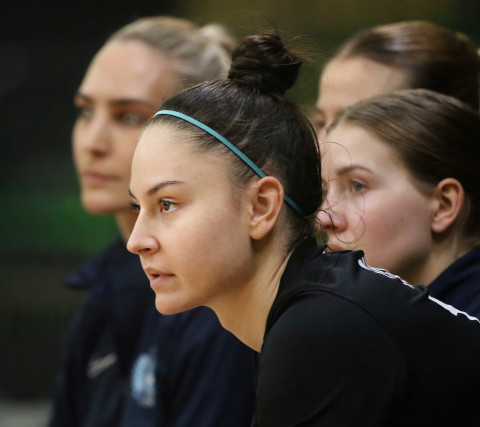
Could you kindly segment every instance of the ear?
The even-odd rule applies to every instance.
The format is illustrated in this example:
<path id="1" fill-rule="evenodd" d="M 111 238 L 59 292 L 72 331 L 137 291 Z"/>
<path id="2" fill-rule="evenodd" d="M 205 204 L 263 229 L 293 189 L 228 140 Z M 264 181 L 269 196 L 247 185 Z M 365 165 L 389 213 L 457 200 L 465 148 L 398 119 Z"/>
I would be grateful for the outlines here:
<path id="1" fill-rule="evenodd" d="M 439 182 L 434 192 L 435 208 L 433 214 L 431 227 L 434 233 L 440 233 L 444 232 L 454 223 L 458 216 L 464 201 L 464 191 L 460 182 L 453 178 L 446 178 Z"/>
<path id="2" fill-rule="evenodd" d="M 272 230 L 277 222 L 283 204 L 284 196 L 284 190 L 279 180 L 272 176 L 268 176 L 258 180 L 252 190 L 251 198 L 252 208 L 250 220 L 250 237 L 256 240 L 263 238 Z"/>

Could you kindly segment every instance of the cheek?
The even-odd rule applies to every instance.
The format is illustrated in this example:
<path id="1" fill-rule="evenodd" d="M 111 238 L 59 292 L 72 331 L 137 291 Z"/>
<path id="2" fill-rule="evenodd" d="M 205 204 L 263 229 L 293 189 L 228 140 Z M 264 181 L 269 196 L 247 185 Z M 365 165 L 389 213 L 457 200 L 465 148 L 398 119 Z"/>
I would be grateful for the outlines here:
<path id="1" fill-rule="evenodd" d="M 72 150 L 74 162 L 76 167 L 78 167 L 81 157 L 82 149 L 81 151 L 82 133 L 83 133 L 78 123 L 75 123 L 72 133 Z"/>
<path id="2" fill-rule="evenodd" d="M 374 235 L 377 234 L 381 235 L 392 231 L 397 226 L 397 222 L 404 216 L 402 206 L 398 206 L 381 201 L 378 203 L 366 203 L 363 218 L 367 232 Z"/>
<path id="3" fill-rule="evenodd" d="M 402 198 L 389 191 L 389 192 L 378 191 L 378 192 L 367 192 L 364 198 L 359 195 L 345 205 L 343 212 L 345 216 L 345 221 L 347 225 L 347 232 L 343 239 L 355 244 L 356 247 L 368 250 L 377 250 L 385 247 L 395 234 L 402 233 L 404 234 L 409 226 L 409 219 L 413 213 L 411 207 L 402 202 Z"/>
<path id="4" fill-rule="evenodd" d="M 390 258 L 400 258 L 407 256 L 413 246 L 418 250 L 424 247 L 429 247 L 430 239 L 430 216 L 428 208 L 428 201 L 417 194 L 407 194 L 402 197 L 397 197 L 393 203 L 381 203 L 377 206 L 369 205 L 364 217 L 365 223 L 365 235 L 361 238 L 367 249 L 371 251 L 375 251 L 380 258 L 386 256 L 385 252 L 385 248 L 390 248 L 388 251 Z"/>
<path id="5" fill-rule="evenodd" d="M 213 213 L 206 215 L 197 215 L 194 221 L 183 225 L 181 233 L 183 237 L 175 237 L 175 244 L 177 248 L 177 256 L 184 260 L 186 268 L 193 272 L 201 270 L 206 271 L 206 275 L 225 275 L 237 263 L 241 263 L 245 253 L 248 249 L 249 241 L 248 233 L 243 229 L 238 217 L 229 212 L 217 210 L 212 207 Z"/>
<path id="6" fill-rule="evenodd" d="M 198 226 L 198 230 L 201 230 L 196 239 L 195 240 L 198 246 L 206 251 L 211 252 L 227 251 L 230 249 L 235 247 L 235 243 L 242 237 L 242 231 L 238 222 L 239 219 L 228 213 L 222 214 L 217 212 L 217 215 L 213 215 L 206 217 Z"/>
<path id="7" fill-rule="evenodd" d="M 134 132 L 129 132 L 122 136 L 122 138 L 118 138 L 115 142 L 116 146 L 116 159 L 118 170 L 118 172 L 123 174 L 127 176 L 129 181 L 131 172 L 132 161 L 140 132 L 136 131 Z"/>

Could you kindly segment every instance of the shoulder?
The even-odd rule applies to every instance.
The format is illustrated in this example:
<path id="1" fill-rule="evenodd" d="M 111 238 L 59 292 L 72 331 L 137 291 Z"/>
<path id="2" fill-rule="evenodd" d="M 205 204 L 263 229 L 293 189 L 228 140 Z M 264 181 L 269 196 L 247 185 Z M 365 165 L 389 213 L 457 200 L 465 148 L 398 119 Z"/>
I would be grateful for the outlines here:
<path id="1" fill-rule="evenodd" d="M 291 269 L 282 278 L 278 294 L 269 315 L 268 331 L 284 311 L 298 301 L 305 301 L 311 298 L 326 300 L 327 296 L 329 300 L 349 302 L 351 304 L 342 304 L 343 310 L 347 310 L 351 313 L 355 312 L 355 307 L 361 307 L 363 312 L 373 315 L 378 311 L 382 312 L 384 306 L 392 306 L 406 304 L 409 298 L 417 294 L 414 287 L 405 282 L 397 276 L 393 275 L 386 271 L 372 268 L 365 263 L 362 251 L 340 251 L 319 254 L 297 263 L 295 270 Z M 317 312 L 317 316 L 330 312 L 330 307 L 326 306 Z M 327 316 L 327 322 L 333 317 Z"/>
<path id="2" fill-rule="evenodd" d="M 322 292 L 298 300 L 287 308 L 273 326 L 265 340 L 260 359 L 257 384 L 258 418 L 270 417 L 268 408 L 276 407 L 274 412 L 280 414 L 273 425 L 286 425 L 282 419 L 289 418 L 288 425 L 293 425 L 312 417 L 312 426 L 321 413 L 335 412 L 338 405 L 348 412 L 348 406 L 340 402 L 358 402 L 359 390 L 373 390 L 380 393 L 387 403 L 375 409 L 380 415 L 391 403 L 394 395 L 402 386 L 407 369 L 403 356 L 385 329 L 360 306 L 334 294 Z M 277 402 L 284 402 L 280 410 Z"/>
<path id="3" fill-rule="evenodd" d="M 356 287 L 361 286 L 368 286 L 368 290 L 373 286 L 380 286 L 389 285 L 393 286 L 404 285 L 400 288 L 406 288 L 413 289 L 414 287 L 400 277 L 384 269 L 379 268 L 375 268 L 367 264 L 362 250 L 356 251 L 348 251 L 328 252 L 323 254 L 324 264 L 328 262 L 328 269 L 326 270 L 323 282 L 326 284 L 339 283 L 350 283 L 354 282 Z"/>
<path id="4" fill-rule="evenodd" d="M 343 342 L 350 347 L 359 341 L 358 337 L 367 334 L 375 340 L 391 341 L 389 335 L 380 322 L 360 303 L 326 289 L 322 289 L 316 292 L 299 296 L 291 301 L 278 318 L 266 337 L 265 342 L 265 349 L 269 348 L 277 351 L 276 347 L 286 348 L 291 347 L 293 351 L 301 351 L 306 345 L 310 351 L 316 351 L 315 347 L 323 354 L 334 351 L 342 352 L 341 346 Z M 369 345 L 364 339 L 357 343 L 363 346 Z M 332 347 L 325 347 L 325 344 L 332 345 Z"/>
<path id="5" fill-rule="evenodd" d="M 428 287 L 429 294 L 434 297 L 463 311 L 465 311 L 480 319 L 480 247 L 476 247 L 453 263 L 436 278 Z"/>

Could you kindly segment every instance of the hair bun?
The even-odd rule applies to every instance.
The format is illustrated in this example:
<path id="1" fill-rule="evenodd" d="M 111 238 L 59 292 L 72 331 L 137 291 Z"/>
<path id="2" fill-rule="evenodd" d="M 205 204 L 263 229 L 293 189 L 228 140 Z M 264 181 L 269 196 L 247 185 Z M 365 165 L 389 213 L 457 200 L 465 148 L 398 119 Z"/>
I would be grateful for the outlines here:
<path id="1" fill-rule="evenodd" d="M 266 34 L 249 36 L 240 41 L 233 53 L 231 66 L 228 77 L 229 79 L 242 82 L 256 88 L 265 93 L 276 94 L 283 95 L 287 90 L 293 86 L 298 76 L 300 68 L 302 64 L 302 59 L 291 52 L 286 48 L 280 36 L 276 33 L 268 33 Z"/>

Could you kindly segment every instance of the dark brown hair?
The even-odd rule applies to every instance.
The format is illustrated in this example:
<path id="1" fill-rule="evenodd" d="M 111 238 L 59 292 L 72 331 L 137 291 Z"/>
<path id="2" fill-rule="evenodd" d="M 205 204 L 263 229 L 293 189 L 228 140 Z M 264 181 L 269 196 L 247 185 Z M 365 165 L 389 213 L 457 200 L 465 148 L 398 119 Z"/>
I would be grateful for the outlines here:
<path id="1" fill-rule="evenodd" d="M 304 211 L 302 215 L 287 207 L 288 221 L 293 237 L 288 248 L 293 247 L 301 240 L 313 235 L 315 230 L 315 216 L 322 197 L 320 161 L 315 133 L 308 120 L 296 104 L 285 98 L 283 94 L 295 83 L 302 61 L 297 55 L 288 50 L 276 32 L 244 38 L 236 47 L 228 79 L 204 83 L 180 92 L 165 102 L 161 109 L 173 110 L 190 116 L 215 130 L 237 147 L 267 175 L 274 176 L 282 183 L 285 193 Z M 231 165 L 232 180 L 242 186 L 256 175 L 249 167 L 208 133 L 176 117 L 162 115 L 154 118 L 147 126 L 159 123 L 167 123 L 194 140 L 198 150 L 214 150 L 227 157 Z"/>
<path id="2" fill-rule="evenodd" d="M 480 114 L 455 98 L 424 89 L 411 89 L 376 96 L 359 102 L 347 108 L 330 127 L 329 132 L 341 123 L 347 123 L 360 126 L 375 135 L 395 152 L 411 174 L 420 190 L 433 188 L 442 180 L 449 177 L 457 179 L 465 190 L 465 200 L 457 221 L 460 226 L 462 243 L 468 248 L 480 243 L 480 147 Z"/>
<path id="3" fill-rule="evenodd" d="M 480 61 L 478 53 L 474 44 L 466 35 L 452 31 L 428 21 L 406 21 L 373 27 L 360 32 L 352 37 L 342 46 L 334 57 L 339 59 L 361 57 L 405 71 L 408 78 L 408 88 L 424 88 L 455 97 L 470 105 L 475 109 L 479 110 L 479 95 Z"/>

